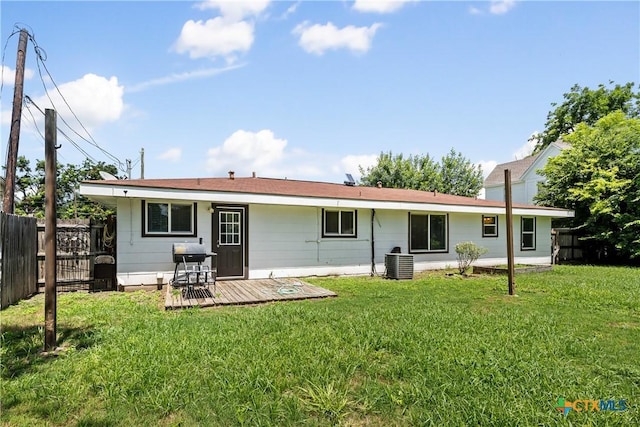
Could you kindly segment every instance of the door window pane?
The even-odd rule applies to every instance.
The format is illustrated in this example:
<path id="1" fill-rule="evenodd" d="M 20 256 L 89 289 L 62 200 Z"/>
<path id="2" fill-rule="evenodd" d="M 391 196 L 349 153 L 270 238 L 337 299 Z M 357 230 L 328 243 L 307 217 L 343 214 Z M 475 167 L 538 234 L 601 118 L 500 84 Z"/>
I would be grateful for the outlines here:
<path id="1" fill-rule="evenodd" d="M 239 245 L 240 243 L 241 232 L 240 221 L 240 213 L 236 212 L 225 212 L 221 211 L 219 214 L 219 233 L 218 240 L 221 245 Z"/>

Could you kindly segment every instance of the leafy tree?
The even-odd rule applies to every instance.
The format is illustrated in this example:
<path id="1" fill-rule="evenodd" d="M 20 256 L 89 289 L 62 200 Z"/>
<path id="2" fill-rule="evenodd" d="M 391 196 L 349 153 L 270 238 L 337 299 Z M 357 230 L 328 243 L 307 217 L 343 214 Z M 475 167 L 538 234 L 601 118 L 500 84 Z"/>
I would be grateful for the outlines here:
<path id="1" fill-rule="evenodd" d="M 620 110 L 628 117 L 640 117 L 640 91 L 634 92 L 634 82 L 623 85 L 616 84 L 612 89 L 601 84 L 594 90 L 576 84 L 571 88 L 570 92 L 563 94 L 564 100 L 561 104 L 552 103 L 553 110 L 548 113 L 544 131 L 530 138 L 538 141 L 534 153 L 539 152 L 550 144 L 575 131 L 578 124 L 583 123 L 593 125 L 601 118 L 612 112 Z M 610 84 L 615 83 L 610 80 Z"/>
<path id="2" fill-rule="evenodd" d="M 365 170 L 360 166 L 361 177 L 360 184 L 367 186 L 376 186 L 379 181 L 384 187 L 413 189 L 429 191 L 437 191 L 442 193 L 472 197 L 477 195 L 482 187 L 483 180 L 481 168 L 473 164 L 459 153 L 452 149 L 447 155 L 443 157 L 441 163 L 433 160 L 428 154 L 423 156 L 417 155 L 406 158 L 401 154 L 393 155 L 391 151 L 379 155 L 376 165 Z"/>
<path id="3" fill-rule="evenodd" d="M 477 196 L 483 185 L 483 174 L 480 166 L 476 166 L 469 160 L 463 157 L 461 153 L 457 153 L 452 149 L 447 155 L 442 158 L 440 170 L 440 181 L 441 187 L 437 190 L 443 193 L 471 197 Z"/>
<path id="4" fill-rule="evenodd" d="M 584 123 L 577 125 L 575 131 L 565 138 L 573 146 L 550 160 L 541 172 L 546 178 L 546 183 L 542 183 L 536 201 L 540 204 L 575 210 L 575 218 L 568 223 L 582 230 L 591 249 L 610 258 L 635 259 L 640 260 L 640 119 L 628 118 L 620 110 L 601 118 L 592 127 Z"/>
<path id="5" fill-rule="evenodd" d="M 66 164 L 68 165 L 57 164 L 56 191 L 57 216 L 62 219 L 79 218 L 92 218 L 99 221 L 104 221 L 113 211 L 78 194 L 77 190 L 81 181 L 96 179 L 101 179 L 99 172 L 104 171 L 115 175 L 119 172 L 116 167 L 102 162 L 95 163 L 87 158 L 81 165 Z M 24 156 L 20 156 L 17 163 L 16 190 L 19 200 L 16 204 L 16 214 L 35 216 L 39 218 L 44 218 L 45 200 L 45 162 L 41 160 L 36 162 L 35 170 L 32 170 L 30 163 Z"/>

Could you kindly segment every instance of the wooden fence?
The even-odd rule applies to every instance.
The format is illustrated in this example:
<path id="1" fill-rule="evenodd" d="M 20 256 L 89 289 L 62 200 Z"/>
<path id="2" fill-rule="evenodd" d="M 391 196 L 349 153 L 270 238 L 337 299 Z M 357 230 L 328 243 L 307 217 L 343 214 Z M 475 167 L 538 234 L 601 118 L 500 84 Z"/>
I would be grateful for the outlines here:
<path id="1" fill-rule="evenodd" d="M 581 235 L 576 230 L 568 228 L 556 228 L 552 230 L 552 241 L 554 258 L 553 262 L 559 264 L 584 261 L 585 257 L 583 245 L 581 243 L 580 239 Z"/>
<path id="2" fill-rule="evenodd" d="M 0 212 L 0 297 L 2 309 L 10 305 L 30 296 L 38 291 L 37 280 L 37 227 L 35 218 L 18 216 Z"/>

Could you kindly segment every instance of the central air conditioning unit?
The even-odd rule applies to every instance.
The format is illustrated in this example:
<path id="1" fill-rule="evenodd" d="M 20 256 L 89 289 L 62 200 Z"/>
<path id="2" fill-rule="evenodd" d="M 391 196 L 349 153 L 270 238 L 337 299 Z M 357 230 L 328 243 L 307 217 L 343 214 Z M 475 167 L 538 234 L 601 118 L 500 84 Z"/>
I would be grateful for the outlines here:
<path id="1" fill-rule="evenodd" d="M 413 279 L 414 265 L 413 255 L 409 254 L 393 253 L 389 253 L 385 255 L 386 278 L 399 280 L 406 279 Z"/>

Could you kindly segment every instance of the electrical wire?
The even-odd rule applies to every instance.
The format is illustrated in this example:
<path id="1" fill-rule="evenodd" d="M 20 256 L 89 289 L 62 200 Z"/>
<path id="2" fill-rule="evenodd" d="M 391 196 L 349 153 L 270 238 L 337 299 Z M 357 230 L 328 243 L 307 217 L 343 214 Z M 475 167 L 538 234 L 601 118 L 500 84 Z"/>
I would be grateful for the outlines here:
<path id="1" fill-rule="evenodd" d="M 82 149 L 78 143 L 73 140 L 61 129 L 57 126 L 57 131 L 66 138 L 68 142 L 69 142 L 79 151 L 86 157 L 93 161 L 94 163 L 98 163 L 96 159 L 94 158 L 83 149 Z M 24 96 L 26 101 L 25 105 L 31 104 L 35 106 L 41 114 L 45 115 L 44 111 L 28 96 Z M 42 135 L 38 129 L 38 131 L 42 137 Z M 35 118 L 34 121 L 35 123 Z M 37 124 L 36 127 L 37 129 Z"/>
<path id="2" fill-rule="evenodd" d="M 5 56 L 9 41 L 14 36 L 21 31 L 13 29 L 15 30 L 8 36 L 3 49 L 2 53 L 2 57 L 0 67 L 0 101 L 1 103 L 4 83 Z M 10 138 L 9 138 L 5 147 L 5 152 L 8 154 L 5 160 L 4 165 L 5 170 L 7 170 L 9 159 L 9 152 Z"/>
<path id="3" fill-rule="evenodd" d="M 59 115 L 61 121 L 72 132 L 81 139 L 96 148 L 111 160 L 116 163 L 121 171 L 126 172 L 124 164 L 120 159 L 103 148 L 97 143 L 91 134 L 78 117 L 60 90 L 55 80 L 48 69 L 45 63 L 47 58 L 46 51 L 40 47 L 34 37 L 30 33 L 29 37 L 34 46 L 38 71 L 46 95 L 55 109 L 55 105 L 47 87 L 42 70 L 44 68 L 48 77 L 66 106 L 88 137 L 84 136 L 77 131 L 66 121 L 62 115 Z M 79 144 L 76 143 L 58 127 L 58 130 L 77 148 L 95 162 L 95 159 L 88 155 L 85 150 L 79 148 Z"/>
<path id="4" fill-rule="evenodd" d="M 3 49 L 2 53 L 1 64 L 2 66 L 0 72 L 0 100 L 1 102 L 4 83 L 4 72 L 5 56 L 8 44 L 12 37 L 20 33 L 22 29 L 18 27 L 17 22 L 14 26 L 14 31 L 8 36 Z"/>

